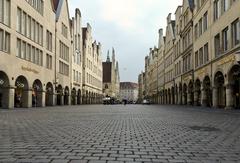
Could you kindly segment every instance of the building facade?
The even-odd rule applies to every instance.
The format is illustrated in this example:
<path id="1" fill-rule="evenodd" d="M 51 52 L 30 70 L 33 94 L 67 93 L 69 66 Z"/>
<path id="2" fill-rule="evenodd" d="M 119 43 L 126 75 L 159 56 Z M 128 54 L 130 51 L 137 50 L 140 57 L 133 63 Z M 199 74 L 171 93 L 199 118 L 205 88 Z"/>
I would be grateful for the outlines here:
<path id="1" fill-rule="evenodd" d="M 115 51 L 113 47 L 112 52 L 112 59 L 110 59 L 109 52 L 108 50 L 108 52 L 106 62 L 104 62 L 102 63 L 103 67 L 103 95 L 105 96 L 109 96 L 118 100 L 120 100 L 120 82 L 119 67 L 118 63 L 116 60 L 115 55 Z"/>
<path id="2" fill-rule="evenodd" d="M 168 16 L 168 25 L 166 31 L 166 39 L 164 47 L 164 68 L 162 67 L 158 69 L 158 74 L 164 69 L 165 71 L 164 86 L 164 91 L 160 91 L 158 95 L 159 97 L 158 103 L 163 104 L 186 104 L 190 105 L 226 108 L 240 108 L 240 64 L 239 60 L 240 48 L 240 10 L 236 9 L 240 6 L 240 0 L 195 0 L 183 0 L 182 5 L 178 7 L 175 13 L 175 25 L 171 24 L 170 16 Z M 158 90 L 161 90 L 160 82 L 164 79 L 159 74 L 157 78 L 159 85 Z M 145 71 L 148 72 L 148 61 L 145 59 Z M 146 83 L 151 83 L 147 77 L 146 79 Z M 152 92 L 146 92 L 151 96 Z M 158 63 L 159 68 L 161 64 Z M 170 57 L 172 53 L 174 55 Z M 174 73 L 168 73 L 172 71 Z"/>
<path id="3" fill-rule="evenodd" d="M 145 89 L 144 82 L 145 78 L 145 74 L 143 71 L 140 75 L 139 73 L 138 80 L 138 93 L 139 91 L 138 96 L 138 103 L 141 103 L 145 97 L 145 91 L 144 87 Z"/>
<path id="4" fill-rule="evenodd" d="M 88 26 L 82 29 L 83 37 L 83 102 L 84 104 L 99 103 L 101 99 L 102 95 L 102 59 L 101 48 L 101 44 L 96 42 L 95 40 L 93 43 L 92 30 L 90 24 L 86 24 Z"/>
<path id="5" fill-rule="evenodd" d="M 137 102 L 138 98 L 138 85 L 137 83 L 127 82 L 121 82 L 120 85 L 120 100 L 128 100 L 130 102 Z"/>
<path id="6" fill-rule="evenodd" d="M 0 107 L 4 108 L 25 107 L 23 108 L 60 105 L 81 104 L 82 100 L 83 88 L 82 81 L 84 77 L 82 62 L 83 55 L 81 20 L 81 14 L 77 8 L 74 19 L 70 19 L 69 15 L 68 0 L 54 0 L 46 1 L 40 0 L 36 1 L 24 0 L 20 1 L 8 0 L 2 0 L 0 4 Z M 101 56 L 101 48 L 96 48 L 99 55 L 99 60 L 94 63 L 99 71 L 97 77 L 98 91 L 91 91 L 94 99 L 90 103 L 96 102 L 97 97 L 102 95 L 102 73 Z"/>

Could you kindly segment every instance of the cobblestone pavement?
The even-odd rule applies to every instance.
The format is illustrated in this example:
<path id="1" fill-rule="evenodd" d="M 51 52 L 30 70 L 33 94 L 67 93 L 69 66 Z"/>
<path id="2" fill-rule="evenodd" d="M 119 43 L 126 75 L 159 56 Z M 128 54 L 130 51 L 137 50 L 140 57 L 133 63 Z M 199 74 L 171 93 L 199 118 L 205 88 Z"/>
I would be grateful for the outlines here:
<path id="1" fill-rule="evenodd" d="M 92 106 L 77 106 L 30 109 L 12 110 L 0 110 L 0 162 L 41 162 L 64 163 L 98 163 L 159 162 L 202 162 L 206 163 L 225 162 L 240 162 L 240 111 L 228 111 L 203 108 L 197 108 L 182 106 L 143 106 L 139 105 L 117 106 L 110 106 L 94 105 Z"/>

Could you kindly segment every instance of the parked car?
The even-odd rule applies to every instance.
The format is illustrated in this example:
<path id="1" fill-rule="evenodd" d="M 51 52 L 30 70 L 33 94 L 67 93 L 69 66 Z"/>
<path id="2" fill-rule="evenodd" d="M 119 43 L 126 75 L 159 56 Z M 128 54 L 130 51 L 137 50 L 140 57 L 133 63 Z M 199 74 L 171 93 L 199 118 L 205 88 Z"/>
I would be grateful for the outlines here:
<path id="1" fill-rule="evenodd" d="M 111 98 L 109 97 L 104 97 L 103 100 L 103 104 L 106 105 L 110 105 L 111 103 Z"/>
<path id="2" fill-rule="evenodd" d="M 150 103 L 151 105 L 150 100 L 146 99 L 144 99 L 142 103 L 144 105 L 150 105 Z"/>

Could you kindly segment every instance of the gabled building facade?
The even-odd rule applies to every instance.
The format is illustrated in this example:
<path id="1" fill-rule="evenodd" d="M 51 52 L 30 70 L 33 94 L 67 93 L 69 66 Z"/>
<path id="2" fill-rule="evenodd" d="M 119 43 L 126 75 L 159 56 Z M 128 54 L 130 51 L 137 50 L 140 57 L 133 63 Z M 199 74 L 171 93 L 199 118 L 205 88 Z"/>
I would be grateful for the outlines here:
<path id="1" fill-rule="evenodd" d="M 164 47 L 164 67 L 158 68 L 158 75 L 164 69 L 164 91 L 159 93 L 159 104 L 177 104 L 202 106 L 223 108 L 227 109 L 232 108 L 240 108 L 240 60 L 239 56 L 240 52 L 240 12 L 239 8 L 240 4 L 240 0 L 183 0 L 182 5 L 178 7 L 175 13 L 176 22 L 173 24 L 169 14 L 168 19 L 168 23 L 166 31 L 166 39 Z M 150 62 L 149 55 L 145 59 L 145 73 L 149 68 Z M 145 81 L 146 83 L 146 89 L 153 79 L 151 79 L 146 75 Z M 158 77 L 158 83 L 163 80 Z M 153 94 L 153 92 L 147 92 L 147 94 Z"/>
<path id="2" fill-rule="evenodd" d="M 59 105 L 81 104 L 83 100 L 83 81 L 84 77 L 83 56 L 83 37 L 81 25 L 81 13 L 77 8 L 74 19 L 70 20 L 69 9 L 67 0 L 51 0 L 47 1 L 41 0 L 36 1 L 26 0 L 17 1 L 11 0 L 2 0 L 0 4 L 0 108 L 8 108 L 21 107 L 25 108 L 50 106 Z M 92 76 L 91 91 L 88 87 L 84 89 L 92 93 L 90 103 L 100 102 L 102 94 L 102 76 L 101 45 L 91 42 L 91 46 L 94 52 L 91 53 L 93 65 L 92 71 Z"/>

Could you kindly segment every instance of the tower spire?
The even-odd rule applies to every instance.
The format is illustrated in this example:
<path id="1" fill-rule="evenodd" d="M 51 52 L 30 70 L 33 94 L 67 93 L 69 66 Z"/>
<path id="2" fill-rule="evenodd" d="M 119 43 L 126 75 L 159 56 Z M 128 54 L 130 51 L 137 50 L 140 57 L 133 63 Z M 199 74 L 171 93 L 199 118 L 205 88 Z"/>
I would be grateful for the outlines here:
<path id="1" fill-rule="evenodd" d="M 107 58 L 106 62 L 110 62 L 110 56 L 109 51 L 108 49 Z"/>

